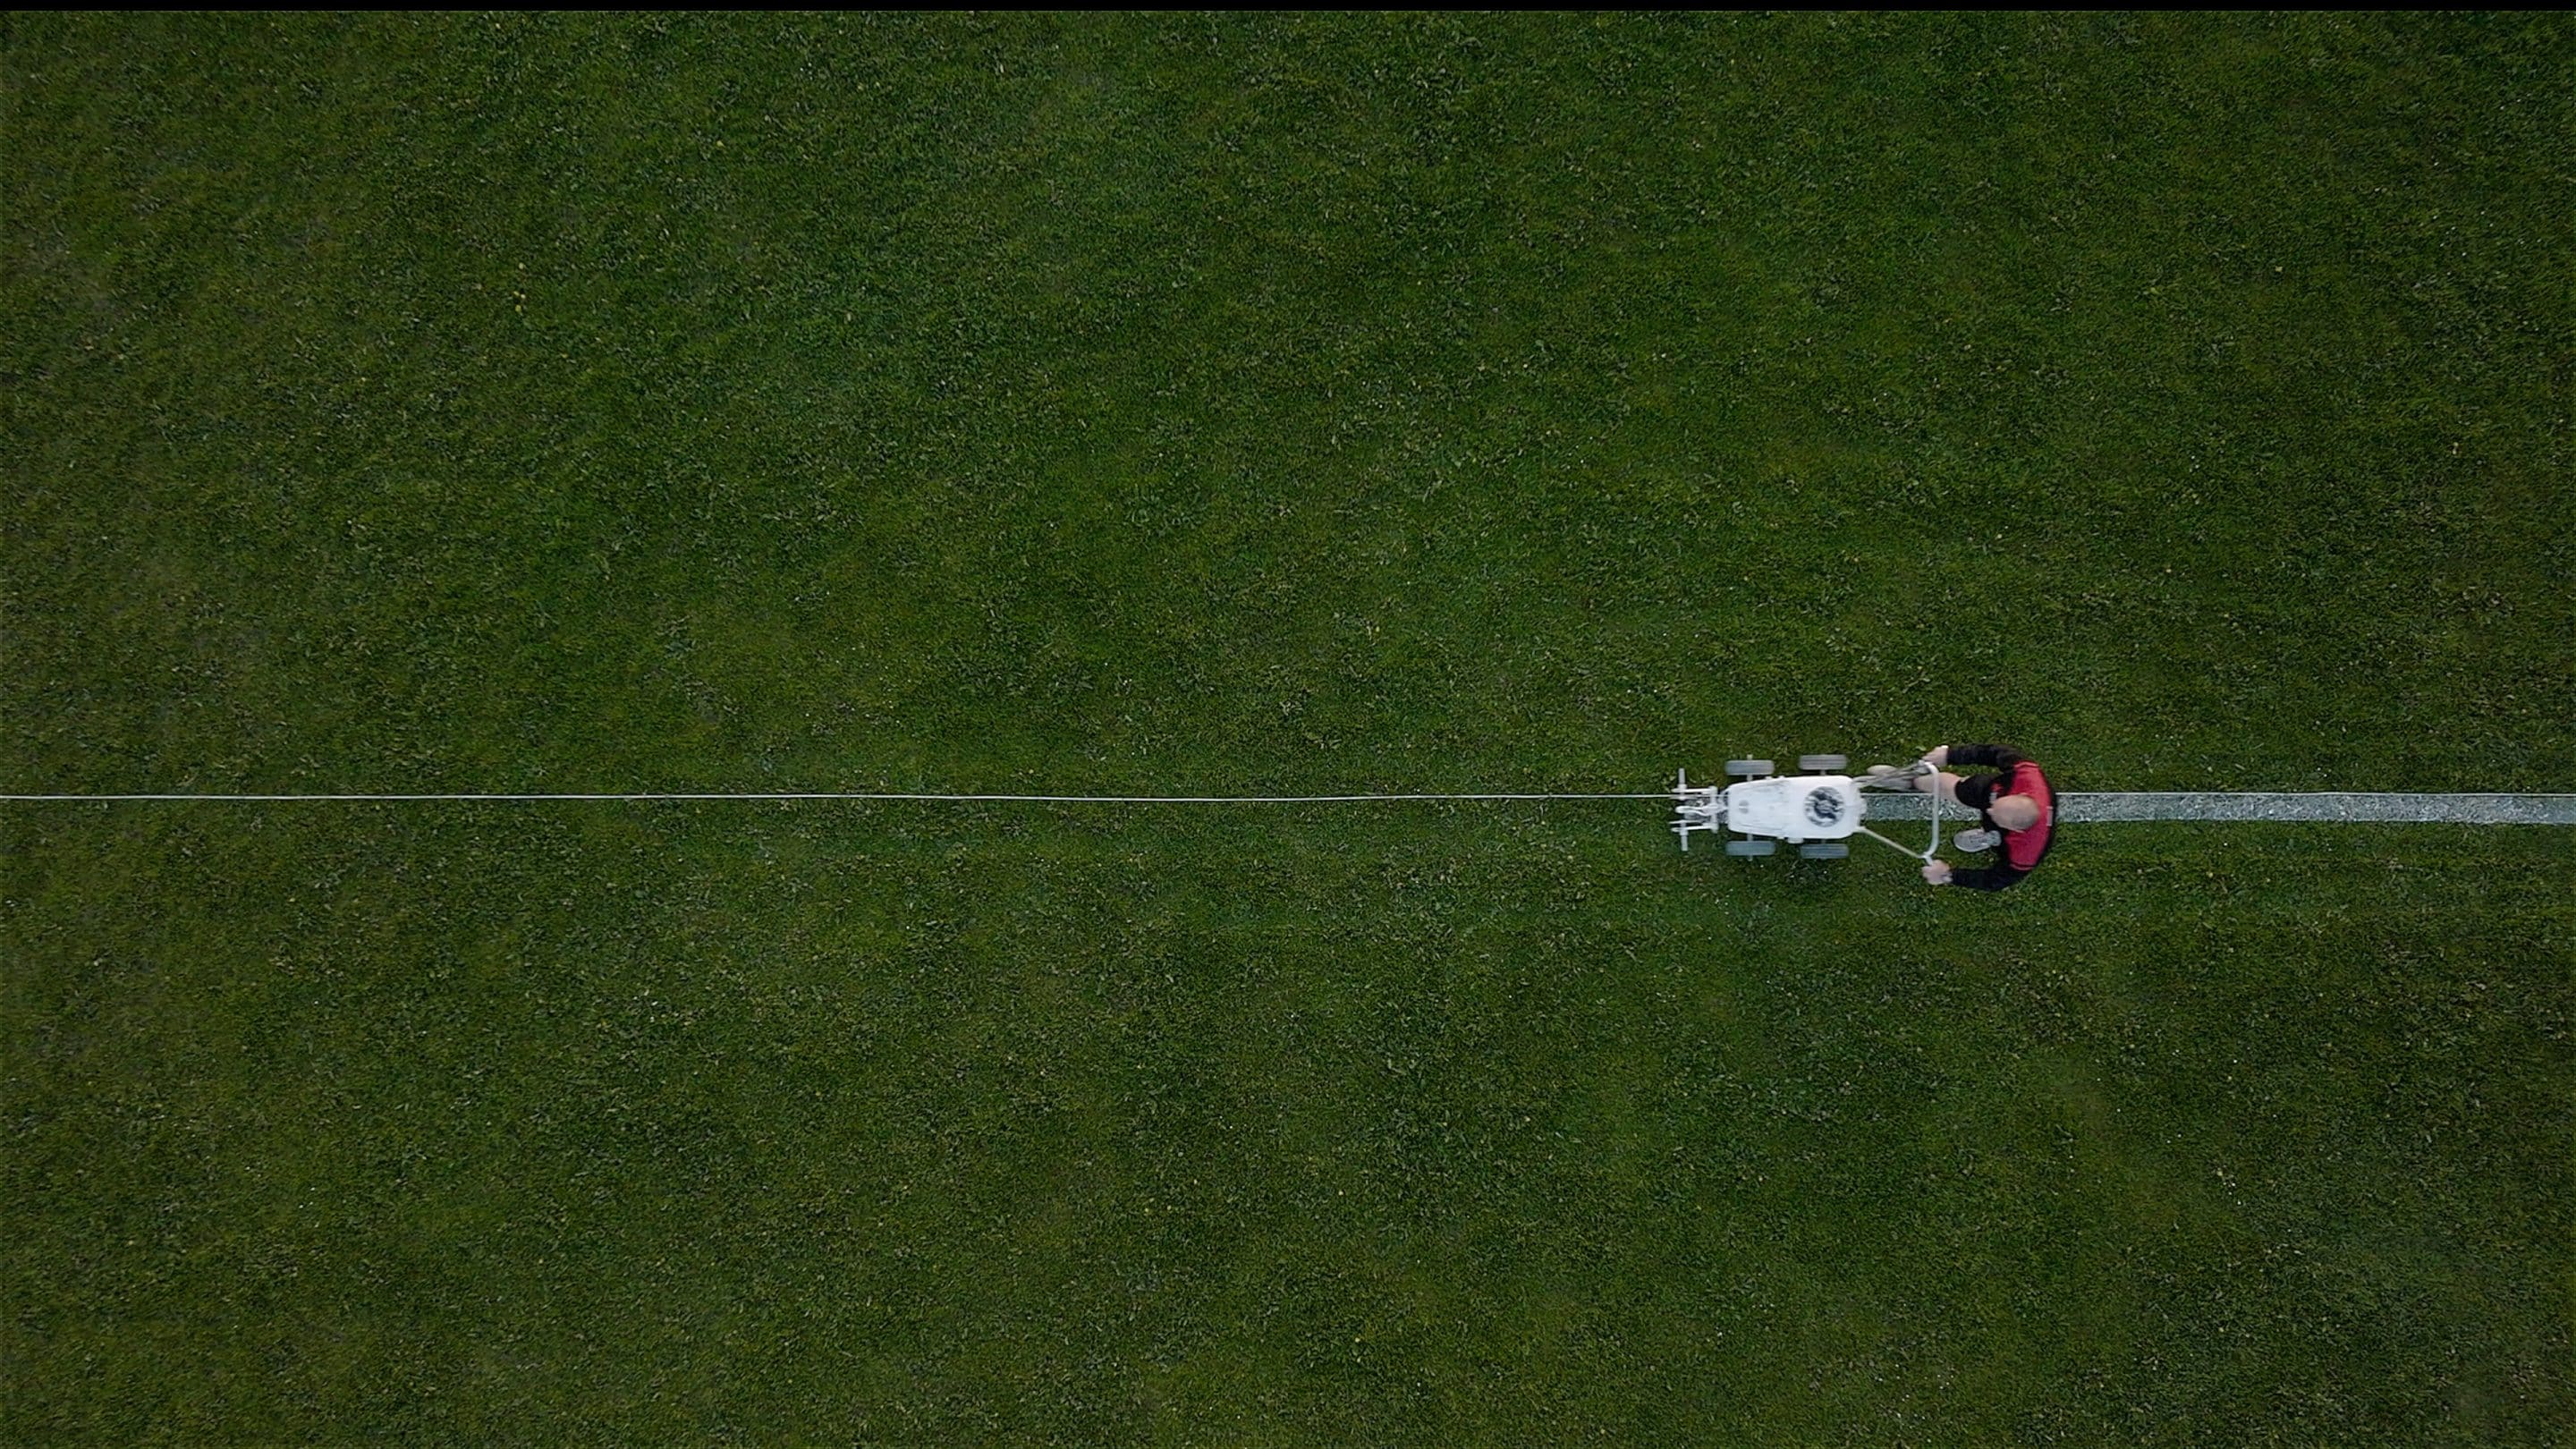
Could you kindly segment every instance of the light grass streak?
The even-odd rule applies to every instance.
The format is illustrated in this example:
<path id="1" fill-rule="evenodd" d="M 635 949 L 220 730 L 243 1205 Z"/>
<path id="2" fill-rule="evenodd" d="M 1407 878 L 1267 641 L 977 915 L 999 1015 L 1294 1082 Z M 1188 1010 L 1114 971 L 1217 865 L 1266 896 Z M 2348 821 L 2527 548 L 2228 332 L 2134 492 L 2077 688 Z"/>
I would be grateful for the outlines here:
<path id="1" fill-rule="evenodd" d="M 1097 795 L 833 791 L 729 792 L 636 792 L 140 793 L 0 793 L 3 803 L 296 803 L 881 802 L 1096 805 L 1300 805 L 1313 804 L 1620 801 L 1668 800 L 1671 792 L 1514 792 L 1263 795 Z M 2061 823 L 2184 822 L 2440 823 L 2576 825 L 2576 793 L 2246 792 L 2067 792 L 2058 800 Z M 1868 811 L 1880 819 L 1924 819 L 1924 799 L 1899 795 L 1872 795 Z M 1944 818 L 1965 818 L 1955 807 Z"/>

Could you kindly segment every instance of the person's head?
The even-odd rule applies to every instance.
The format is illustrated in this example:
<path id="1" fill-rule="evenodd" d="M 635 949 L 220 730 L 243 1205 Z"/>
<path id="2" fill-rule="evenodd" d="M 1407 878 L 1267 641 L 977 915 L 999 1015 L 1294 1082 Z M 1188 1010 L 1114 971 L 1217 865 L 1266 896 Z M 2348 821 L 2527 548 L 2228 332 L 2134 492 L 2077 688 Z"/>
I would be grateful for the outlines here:
<path id="1" fill-rule="evenodd" d="M 2039 823 L 2040 809 L 2036 801 L 2027 795 L 2012 794 L 1998 797 L 1990 802 L 1986 812 L 2001 829 L 2017 832 L 2027 830 Z"/>

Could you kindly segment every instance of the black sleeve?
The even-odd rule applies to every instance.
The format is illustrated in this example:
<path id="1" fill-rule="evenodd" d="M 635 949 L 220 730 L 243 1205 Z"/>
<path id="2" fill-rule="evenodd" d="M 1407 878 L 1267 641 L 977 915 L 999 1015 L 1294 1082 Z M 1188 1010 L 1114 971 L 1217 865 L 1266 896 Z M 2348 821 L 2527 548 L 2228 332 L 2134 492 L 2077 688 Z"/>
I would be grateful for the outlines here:
<path id="1" fill-rule="evenodd" d="M 1989 773 L 1976 773 L 1957 777 L 1955 792 L 1960 802 L 1982 813 L 1990 807 L 1997 788 L 2006 780 L 2006 776 Z"/>
<path id="2" fill-rule="evenodd" d="M 1998 891 L 2015 884 L 2030 872 L 2005 864 L 1987 867 L 1973 868 L 1954 868 L 1950 881 L 1950 885 L 1985 891 Z"/>
<path id="3" fill-rule="evenodd" d="M 1946 747 L 1950 766 L 1976 766 L 1989 767 L 2008 773 L 2019 764 L 2025 762 L 2025 758 L 2011 748 L 1995 744 L 1953 744 Z"/>

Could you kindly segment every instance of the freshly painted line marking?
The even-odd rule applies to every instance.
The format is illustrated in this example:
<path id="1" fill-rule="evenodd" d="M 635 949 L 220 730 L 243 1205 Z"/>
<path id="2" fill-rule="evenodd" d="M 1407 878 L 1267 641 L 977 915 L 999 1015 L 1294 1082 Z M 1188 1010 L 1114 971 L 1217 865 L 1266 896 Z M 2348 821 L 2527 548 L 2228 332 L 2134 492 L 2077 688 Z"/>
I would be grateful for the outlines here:
<path id="1" fill-rule="evenodd" d="M 2214 792 L 2068 792 L 2059 797 L 2060 819 L 2069 824 L 2145 821 L 2521 824 L 2576 825 L 2576 793 Z M 1446 793 L 1253 796 L 1132 796 L 829 791 L 800 792 L 232 793 L 0 794 L 0 802 L 107 803 L 140 802 L 279 803 L 783 802 L 788 801 L 1164 805 L 1272 805 L 1416 802 L 1507 802 L 1668 800 L 1669 791 L 1613 793 Z M 1868 812 L 1879 819 L 1921 819 L 1927 802 L 1923 797 L 1871 794 Z M 1955 806 L 1944 818 L 1966 818 Z"/>
<path id="2" fill-rule="evenodd" d="M 2057 797 L 2060 821 L 2070 824 L 2157 821 L 2210 822 L 2431 823 L 2576 825 L 2576 794 L 2329 792 L 2154 792 L 2092 793 L 2064 792 Z M 1871 796 L 1869 809 L 1872 816 L 1921 819 L 1927 802 L 1921 798 Z M 1965 812 L 1952 807 L 1944 818 L 1965 818 Z"/>
<path id="3" fill-rule="evenodd" d="M 2067 814 L 2069 822 L 2148 820 L 2382 822 L 2576 825 L 2576 794 L 2311 792 L 2295 793 L 2140 793 L 2069 796 Z"/>

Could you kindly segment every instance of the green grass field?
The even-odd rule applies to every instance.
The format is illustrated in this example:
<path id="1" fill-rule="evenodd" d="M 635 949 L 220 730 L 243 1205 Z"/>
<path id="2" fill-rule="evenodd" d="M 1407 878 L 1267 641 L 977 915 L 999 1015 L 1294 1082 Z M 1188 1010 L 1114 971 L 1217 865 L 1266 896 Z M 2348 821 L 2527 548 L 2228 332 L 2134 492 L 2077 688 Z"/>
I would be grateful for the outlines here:
<path id="1" fill-rule="evenodd" d="M 2576 748 L 2576 23 L 2563 18 L 80 18 L 0 16 L 0 790 L 1649 790 L 1743 752 L 1895 758 L 1943 739 L 1999 738 L 2039 754 L 2065 789 L 2557 789 Z M 1677 855 L 1654 803 L 1264 810 L 627 805 L 0 805 L 0 1428 L 6 1443 L 296 1442 L 2565 1444 L 2576 1432 L 2576 850 L 2547 828 L 2100 825 L 2001 898 L 1926 890 L 1892 853 L 1829 864 Z"/>

